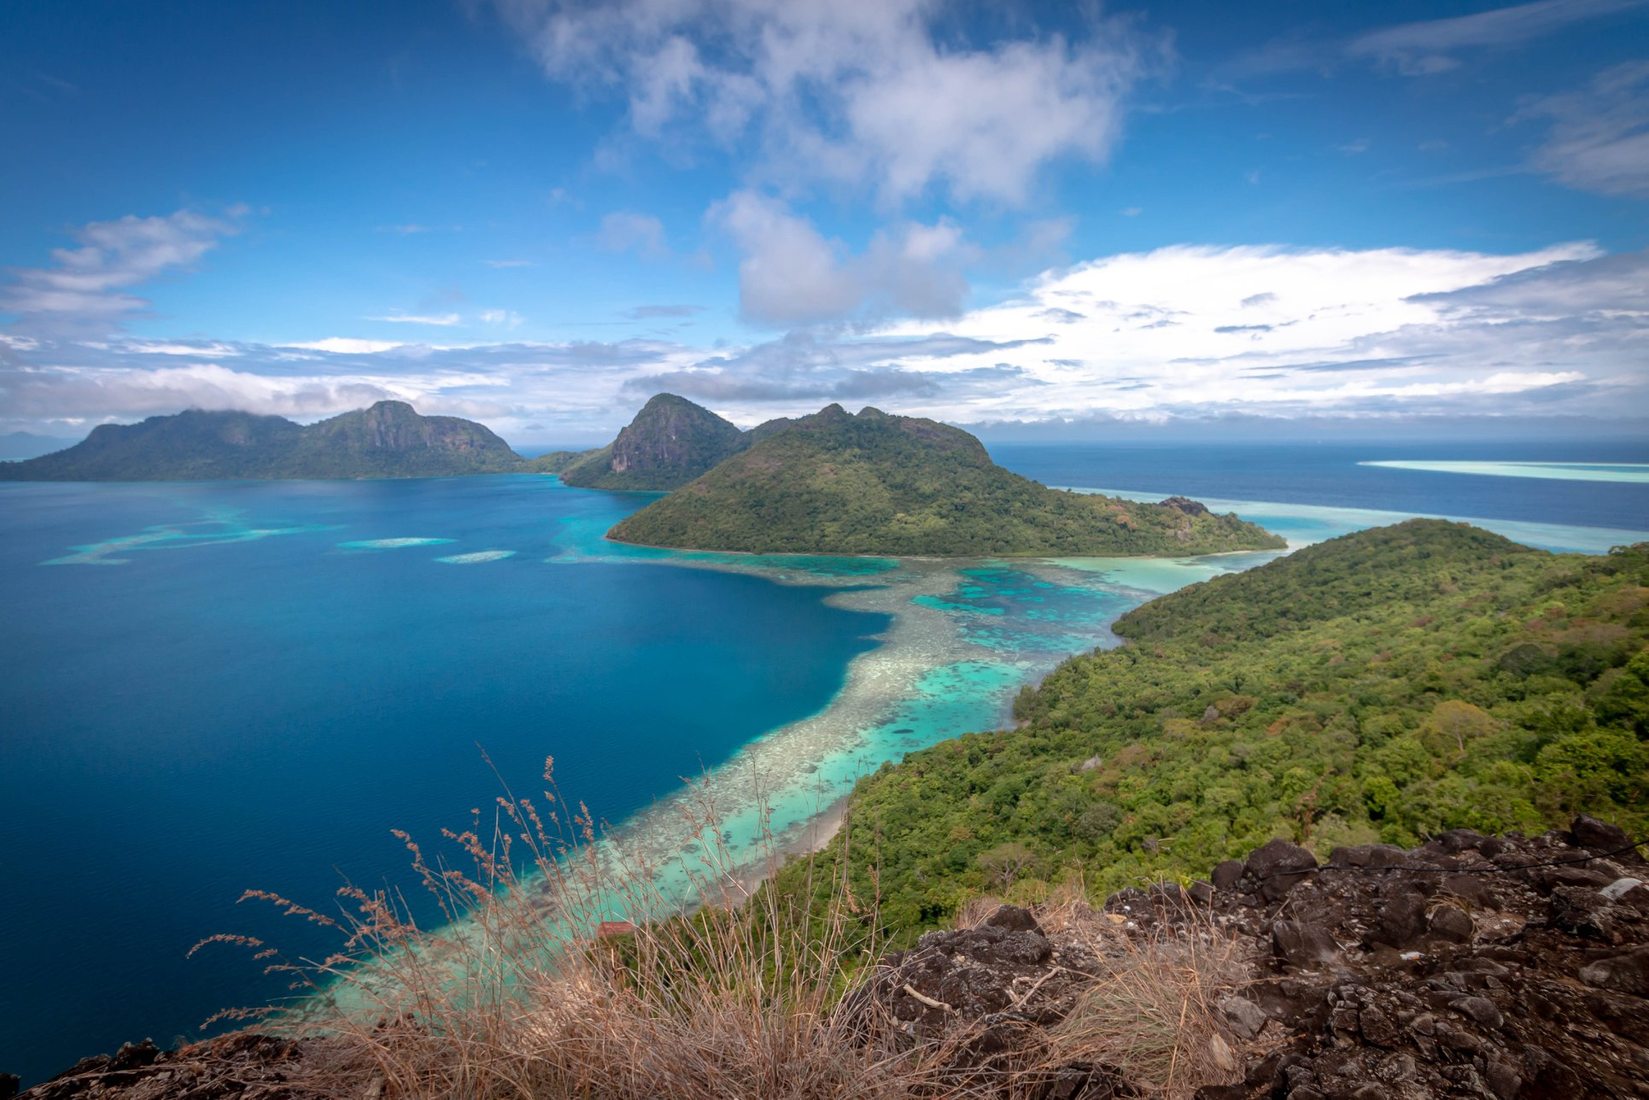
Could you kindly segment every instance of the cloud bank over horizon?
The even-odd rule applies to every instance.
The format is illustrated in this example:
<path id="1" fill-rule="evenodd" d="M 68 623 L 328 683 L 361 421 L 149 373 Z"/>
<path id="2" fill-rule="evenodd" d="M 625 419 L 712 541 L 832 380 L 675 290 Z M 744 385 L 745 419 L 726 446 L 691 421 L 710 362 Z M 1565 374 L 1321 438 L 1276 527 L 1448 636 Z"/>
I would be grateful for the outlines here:
<path id="1" fill-rule="evenodd" d="M 0 385 L 17 422 L 72 427 L 197 407 L 319 418 L 387 398 L 409 400 L 423 411 L 476 418 L 519 440 L 575 439 L 615 430 L 652 392 L 678 392 L 744 424 L 812 411 L 825 403 L 870 404 L 958 422 L 1191 421 L 1228 417 L 1570 416 L 1608 418 L 1642 416 L 1647 400 L 1642 354 L 1649 334 L 1649 254 L 1608 255 L 1580 241 L 1516 255 L 1418 250 L 1305 250 L 1274 246 L 1182 246 L 1112 256 L 1036 275 L 1000 303 L 965 311 L 937 326 L 906 318 L 870 326 L 812 326 L 741 346 L 706 348 L 671 339 L 447 343 L 323 338 L 294 344 L 0 337 Z"/>

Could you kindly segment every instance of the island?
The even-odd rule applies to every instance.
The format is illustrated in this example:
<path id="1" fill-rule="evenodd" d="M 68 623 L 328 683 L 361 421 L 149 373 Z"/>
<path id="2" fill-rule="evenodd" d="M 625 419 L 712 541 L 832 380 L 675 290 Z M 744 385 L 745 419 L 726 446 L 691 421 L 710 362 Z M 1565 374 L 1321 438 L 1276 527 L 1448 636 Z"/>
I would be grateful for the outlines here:
<path id="1" fill-rule="evenodd" d="M 633 420 L 607 446 L 587 452 L 553 452 L 534 461 L 533 468 L 541 472 L 558 474 L 563 483 L 572 487 L 618 490 L 668 491 L 692 481 L 748 445 L 748 434 L 713 412 L 677 395 L 662 393 L 651 398 Z"/>
<path id="2" fill-rule="evenodd" d="M 1081 881 L 1092 894 L 1198 874 L 1282 836 L 1326 859 L 1335 849 L 1382 844 L 1407 848 L 1457 829 L 1533 835 L 1587 812 L 1618 823 L 1639 837 L 1649 824 L 1649 543 L 1599 556 L 1546 554 L 1463 523 L 1415 519 L 1322 542 L 1250 571 L 1222 576 L 1147 602 L 1113 624 L 1124 645 L 1070 658 L 1015 702 L 1013 730 L 969 735 L 921 750 L 861 781 L 850 799 L 855 837 L 876 837 L 876 844 L 832 844 L 818 865 L 796 864 L 779 875 L 784 890 L 805 893 L 844 881 L 902 944 L 952 920 L 969 898 L 986 892 L 1010 900 L 1040 900 L 1055 883 Z"/>
<path id="3" fill-rule="evenodd" d="M 436 477 L 525 471 L 528 465 L 501 438 L 481 424 L 455 417 L 421 415 L 405 402 L 387 400 L 304 427 L 282 417 L 237 411 L 189 410 L 128 425 L 101 424 L 83 441 L 65 449 L 23 461 L 0 463 L 0 481 L 116 481 Z"/>
<path id="4" fill-rule="evenodd" d="M 853 416 L 836 403 L 808 417 L 770 422 L 744 434 L 744 446 L 707 471 L 612 527 L 608 537 L 617 541 L 670 548 L 765 553 L 870 554 L 916 556 L 1173 556 L 1285 548 L 1285 541 L 1233 515 L 1217 515 L 1196 502 L 1177 497 L 1156 505 L 1052 489 L 995 465 L 979 440 L 961 429 L 927 419 L 892 415 L 870 407 Z"/>

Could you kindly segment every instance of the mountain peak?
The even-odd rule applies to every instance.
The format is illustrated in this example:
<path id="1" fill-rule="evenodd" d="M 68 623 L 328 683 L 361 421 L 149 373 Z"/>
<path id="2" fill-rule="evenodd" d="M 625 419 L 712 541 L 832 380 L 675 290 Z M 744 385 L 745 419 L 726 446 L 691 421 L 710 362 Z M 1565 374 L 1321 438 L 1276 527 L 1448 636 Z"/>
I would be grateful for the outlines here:
<path id="1" fill-rule="evenodd" d="M 611 443 L 564 467 L 559 473 L 564 484 L 585 488 L 648 490 L 669 490 L 691 481 L 747 445 L 746 435 L 729 421 L 685 398 L 662 392 L 653 396 Z"/>
<path id="2" fill-rule="evenodd" d="M 976 438 L 956 427 L 926 419 L 893 415 L 868 407 L 855 417 L 836 404 L 794 421 L 770 422 L 750 434 L 756 440 L 682 489 L 623 520 L 608 535 L 620 541 L 692 549 L 762 552 L 967 556 L 1008 554 L 1081 555 L 1195 554 L 1241 549 L 1281 548 L 1283 541 L 1236 517 L 1055 491 L 997 466 Z"/>
<path id="3" fill-rule="evenodd" d="M 151 417 L 134 425 L 100 425 L 82 443 L 33 460 L 0 465 L 0 478 L 11 480 L 181 480 L 416 477 L 502 472 L 521 469 L 524 463 L 499 437 L 480 424 L 452 417 L 423 417 L 407 402 L 387 400 L 304 427 L 280 417 L 235 410 L 188 410 L 172 415 Z"/>

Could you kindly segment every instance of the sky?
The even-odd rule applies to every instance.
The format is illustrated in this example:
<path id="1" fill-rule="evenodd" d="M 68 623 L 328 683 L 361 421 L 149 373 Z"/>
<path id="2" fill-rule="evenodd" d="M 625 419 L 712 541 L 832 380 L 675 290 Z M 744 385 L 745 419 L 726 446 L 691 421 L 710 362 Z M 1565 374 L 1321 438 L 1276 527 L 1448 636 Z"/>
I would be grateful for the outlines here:
<path id="1" fill-rule="evenodd" d="M 603 441 L 654 392 L 675 391 L 746 425 L 839 402 L 968 424 L 999 437 L 1102 439 L 1115 432 L 1313 431 L 1551 425 L 1577 435 L 1641 436 L 1649 426 L 1649 0 L 1540 0 L 1526 4 L 1384 2 L 951 4 L 919 0 L 606 0 L 410 0 L 390 6 L 266 0 L 152 3 L 10 0 L 0 14 L 0 430 L 62 436 L 188 408 L 235 408 L 311 421 L 388 398 L 485 422 L 517 445 Z"/>

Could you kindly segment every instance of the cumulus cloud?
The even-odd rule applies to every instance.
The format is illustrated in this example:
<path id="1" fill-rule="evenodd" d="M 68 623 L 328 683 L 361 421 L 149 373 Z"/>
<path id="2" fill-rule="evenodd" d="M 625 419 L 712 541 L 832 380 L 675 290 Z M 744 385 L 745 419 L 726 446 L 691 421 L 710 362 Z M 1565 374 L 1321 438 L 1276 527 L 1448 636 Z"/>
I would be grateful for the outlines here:
<path id="1" fill-rule="evenodd" d="M 53 249 L 51 266 L 13 269 L 10 284 L 0 289 L 0 312 L 16 315 L 18 327 L 32 330 L 85 332 L 114 330 L 126 318 L 148 307 L 148 301 L 131 293 L 132 288 L 172 271 L 190 268 L 226 236 L 236 233 L 247 209 L 236 206 L 219 218 L 184 209 L 167 216 L 144 217 L 128 216 L 110 221 L 88 223 L 73 233 L 79 247 Z"/>
<path id="2" fill-rule="evenodd" d="M 1514 121 L 1549 120 L 1549 134 L 1531 157 L 1531 166 L 1571 187 L 1608 194 L 1649 197 L 1649 61 L 1635 61 L 1608 68 L 1581 90 L 1529 100 L 1514 117 Z"/>
<path id="3" fill-rule="evenodd" d="M 955 360 L 946 369 L 1005 361 L 1043 386 L 1008 385 L 991 400 L 1004 419 L 1205 416 L 1217 411 L 1283 415 L 1472 409 L 1496 414 L 1533 395 L 1571 412 L 1642 416 L 1649 397 L 1642 354 L 1649 328 L 1641 287 L 1649 270 L 1642 257 L 1610 257 L 1581 242 L 1513 256 L 1429 250 L 1323 250 L 1183 247 L 1110 257 L 1036 279 L 1019 299 L 966 314 L 950 329 L 958 336 L 997 340 L 1042 336 L 1048 343 Z M 939 399 L 929 412 L 964 420 L 979 418 L 972 402 Z M 918 327 L 900 323 L 892 332 L 914 334 Z"/>
<path id="4" fill-rule="evenodd" d="M 659 258 L 669 254 L 663 223 L 654 216 L 635 212 L 619 211 L 604 215 L 596 236 L 598 246 L 610 252 L 634 251 L 645 258 Z"/>
<path id="5" fill-rule="evenodd" d="M 1167 52 L 1166 39 L 1147 35 L 1129 20 L 1093 19 L 1079 38 L 1020 34 L 986 44 L 964 44 L 938 34 L 939 6 L 924 0 L 890 0 L 875 4 L 746 0 L 494 0 L 502 19 L 520 34 L 551 79 L 627 97 L 629 125 L 642 138 L 678 141 L 687 133 L 723 148 L 754 151 L 764 174 L 794 184 L 827 181 L 868 187 L 892 203 L 941 187 L 956 199 L 1018 203 L 1044 164 L 1065 156 L 1101 161 L 1118 138 L 1127 93 Z"/>
<path id="6" fill-rule="evenodd" d="M 969 288 L 961 268 L 978 255 L 955 224 L 944 219 L 932 225 L 910 222 L 876 233 L 864 252 L 854 255 L 840 242 L 827 239 L 807 220 L 776 200 L 741 190 L 713 208 L 709 217 L 729 234 L 740 251 L 739 280 L 741 313 L 746 319 L 765 324 L 785 325 L 837 320 L 858 314 L 896 312 L 923 318 L 954 316 L 961 311 Z"/>
<path id="7" fill-rule="evenodd" d="M 1546 37 L 1575 23 L 1595 19 L 1642 6 L 1645 0 L 1541 0 L 1457 17 L 1413 22 L 1375 30 L 1354 38 L 1345 48 L 1348 55 L 1389 65 L 1405 75 L 1430 75 L 1458 67 L 1458 53 L 1473 49 L 1503 49 Z"/>
<path id="8" fill-rule="evenodd" d="M 991 341 L 935 332 L 908 339 L 799 330 L 734 353 L 707 357 L 684 369 L 638 376 L 627 381 L 624 388 L 640 394 L 664 390 L 701 400 L 719 402 L 734 415 L 754 422 L 768 417 L 762 406 L 782 402 L 787 413 L 804 412 L 830 401 L 899 397 L 930 400 L 947 393 L 982 393 L 993 387 L 1020 383 L 1037 384 L 1023 368 L 1000 362 L 947 368 L 944 361 L 965 357 L 984 361 L 994 354 L 1045 341 Z"/>

